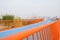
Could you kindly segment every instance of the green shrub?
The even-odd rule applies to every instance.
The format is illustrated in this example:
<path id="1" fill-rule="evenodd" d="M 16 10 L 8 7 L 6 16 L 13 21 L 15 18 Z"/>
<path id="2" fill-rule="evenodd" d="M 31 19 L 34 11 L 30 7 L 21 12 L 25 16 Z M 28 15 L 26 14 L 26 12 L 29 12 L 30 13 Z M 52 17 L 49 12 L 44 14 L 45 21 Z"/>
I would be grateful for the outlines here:
<path id="1" fill-rule="evenodd" d="M 12 22 L 13 24 L 14 16 L 15 15 L 4 15 L 3 14 L 2 19 L 4 22 L 5 26 L 8 26 L 9 27 Z M 6 21 L 3 20 L 8 20 Z M 10 21 L 9 22 L 9 20 L 10 20 Z"/>
<path id="2" fill-rule="evenodd" d="M 3 15 L 2 18 L 2 20 L 14 20 L 14 16 L 12 15 Z"/>

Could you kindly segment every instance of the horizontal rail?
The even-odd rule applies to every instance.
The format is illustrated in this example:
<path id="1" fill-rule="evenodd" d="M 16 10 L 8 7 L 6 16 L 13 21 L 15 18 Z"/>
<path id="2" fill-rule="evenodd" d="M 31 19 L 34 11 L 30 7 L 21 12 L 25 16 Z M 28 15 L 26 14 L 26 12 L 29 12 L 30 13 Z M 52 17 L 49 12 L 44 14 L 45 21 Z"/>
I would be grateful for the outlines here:
<path id="1" fill-rule="evenodd" d="M 54 22 L 52 22 L 41 26 L 35 27 L 35 28 L 32 28 L 3 38 L 1 38 L 1 40 L 23 40 L 24 38 L 27 38 L 27 40 L 29 40 L 29 36 L 32 35 L 32 39 L 35 40 L 35 38 L 34 38 L 34 33 L 36 33 L 36 35 L 38 35 L 38 32 L 40 32 L 40 38 L 37 36 L 37 40 L 39 40 L 39 39 L 44 39 L 44 40 L 58 40 L 58 37 L 59 36 L 58 33 L 60 32 L 58 31 L 59 29 L 58 28 L 59 28 L 60 25 L 59 22 L 60 23 L 60 20 L 58 20 Z M 48 35 L 47 35 L 48 32 Z M 58 29 L 58 30 L 57 29 Z"/>

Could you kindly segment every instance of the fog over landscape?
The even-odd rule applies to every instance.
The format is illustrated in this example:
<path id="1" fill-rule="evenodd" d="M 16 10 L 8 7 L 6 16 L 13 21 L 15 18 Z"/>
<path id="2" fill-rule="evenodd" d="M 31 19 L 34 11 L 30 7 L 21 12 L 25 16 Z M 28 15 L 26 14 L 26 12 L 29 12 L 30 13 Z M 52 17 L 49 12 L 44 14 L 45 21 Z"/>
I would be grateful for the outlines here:
<path id="1" fill-rule="evenodd" d="M 6 14 L 10 14 L 22 17 L 23 18 L 30 18 L 34 16 L 49 16 L 53 17 L 57 16 L 60 17 L 60 0 L 0 0 L 0 15 Z"/>

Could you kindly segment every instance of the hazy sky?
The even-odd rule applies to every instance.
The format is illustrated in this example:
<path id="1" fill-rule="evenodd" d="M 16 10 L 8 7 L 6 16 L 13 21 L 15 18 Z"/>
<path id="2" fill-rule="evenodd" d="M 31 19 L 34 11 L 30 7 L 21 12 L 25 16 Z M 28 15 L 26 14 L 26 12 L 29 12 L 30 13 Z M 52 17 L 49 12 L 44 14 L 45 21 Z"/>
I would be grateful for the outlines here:
<path id="1" fill-rule="evenodd" d="M 23 18 L 35 16 L 56 16 L 60 17 L 60 0 L 0 0 L 0 15 L 7 14 L 12 14 L 17 16 L 21 16 Z"/>

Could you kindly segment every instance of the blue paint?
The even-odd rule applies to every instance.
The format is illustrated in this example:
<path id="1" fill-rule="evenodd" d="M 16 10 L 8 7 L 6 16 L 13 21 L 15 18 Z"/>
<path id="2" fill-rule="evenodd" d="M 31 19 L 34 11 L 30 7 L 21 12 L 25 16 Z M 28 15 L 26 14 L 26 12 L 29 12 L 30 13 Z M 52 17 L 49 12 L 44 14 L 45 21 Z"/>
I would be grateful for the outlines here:
<path id="1" fill-rule="evenodd" d="M 29 38 L 31 40 L 33 40 L 32 35 L 30 35 Z"/>
<path id="2" fill-rule="evenodd" d="M 33 24 L 26 26 L 18 28 L 16 28 L 9 30 L 0 32 L 0 38 L 2 38 L 6 36 L 8 36 L 12 34 L 13 34 L 24 31 L 24 30 L 28 30 L 28 29 L 36 27 L 41 25 L 46 24 L 50 22 L 52 22 L 52 20 L 45 20 L 47 21 L 36 23 L 37 24 Z"/>

